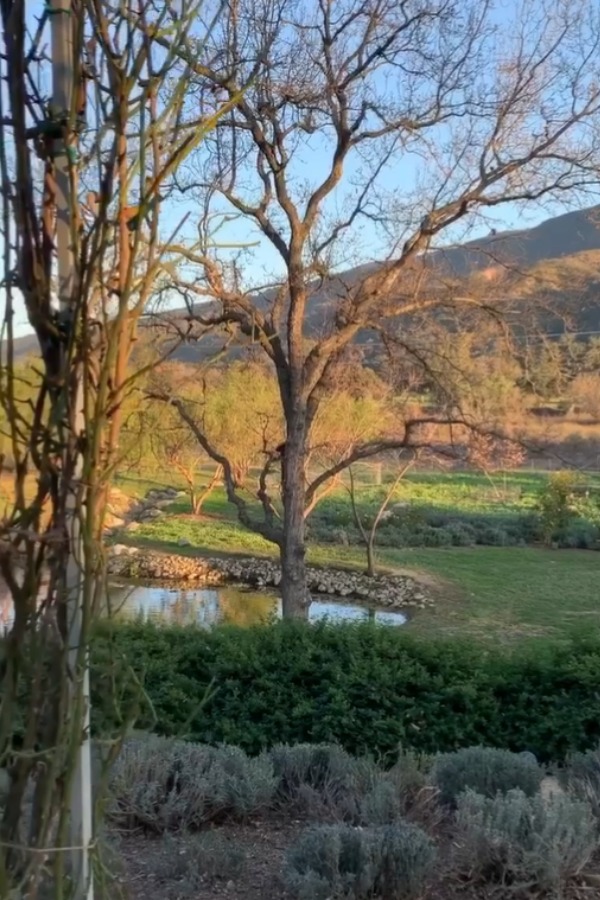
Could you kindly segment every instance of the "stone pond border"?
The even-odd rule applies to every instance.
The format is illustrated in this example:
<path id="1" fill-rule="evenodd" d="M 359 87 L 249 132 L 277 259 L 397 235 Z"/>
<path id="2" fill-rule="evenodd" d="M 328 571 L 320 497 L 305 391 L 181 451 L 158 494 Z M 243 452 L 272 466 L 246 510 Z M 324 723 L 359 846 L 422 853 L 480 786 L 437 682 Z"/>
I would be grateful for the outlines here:
<path id="1" fill-rule="evenodd" d="M 108 573 L 113 577 L 144 582 L 160 582 L 174 584 L 217 586 L 229 583 L 244 585 L 258 590 L 278 587 L 281 580 L 280 566 L 273 560 L 257 557 L 228 556 L 215 558 L 154 551 L 117 543 L 109 548 Z M 369 606 L 394 610 L 412 608 L 423 609 L 434 605 L 434 599 L 419 582 L 407 575 L 380 574 L 374 577 L 348 569 L 308 566 L 307 571 L 308 588 L 311 594 L 342 599 L 350 599 Z M 110 530 L 115 538 L 123 528 L 128 534 L 137 530 L 142 523 L 163 516 L 169 507 L 186 492 L 171 488 L 149 490 L 143 499 L 131 503 L 125 518 L 120 519 L 118 525 Z M 192 547 L 187 541 L 181 541 L 179 546 Z"/>
<path id="2" fill-rule="evenodd" d="M 282 579 L 279 565 L 272 560 L 253 557 L 232 557 L 214 558 L 164 553 L 117 544 L 110 548 L 108 564 L 109 576 L 144 582 L 167 582 L 214 586 L 232 583 L 246 585 L 258 590 L 277 587 Z M 434 605 L 433 599 L 415 579 L 405 575 L 382 574 L 372 578 L 363 573 L 346 569 L 324 568 L 309 566 L 307 570 L 308 587 L 311 594 L 355 600 L 374 607 L 393 609 L 419 608 L 423 609 Z"/>

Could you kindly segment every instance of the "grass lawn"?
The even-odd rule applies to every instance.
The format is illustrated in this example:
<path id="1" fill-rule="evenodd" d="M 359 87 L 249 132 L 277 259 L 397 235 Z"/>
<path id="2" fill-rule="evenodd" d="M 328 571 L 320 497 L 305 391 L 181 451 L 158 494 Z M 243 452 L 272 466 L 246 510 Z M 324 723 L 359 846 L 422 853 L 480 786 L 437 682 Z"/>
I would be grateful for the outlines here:
<path id="1" fill-rule="evenodd" d="M 600 553 L 591 551 L 563 550 L 554 551 L 540 548 L 514 548 L 477 547 L 469 548 L 400 550 L 382 553 L 382 558 L 392 566 L 402 566 L 437 577 L 439 586 L 437 606 L 414 620 L 413 626 L 419 630 L 469 633 L 490 639 L 524 636 L 558 636 L 595 630 L 600 627 Z"/>
<path id="2" fill-rule="evenodd" d="M 437 597 L 436 608 L 418 613 L 408 627 L 416 631 L 431 634 L 469 633 L 479 638 L 508 640 L 519 637 L 554 637 L 597 629 L 600 625 L 600 552 L 512 547 L 383 549 L 378 553 L 382 568 L 409 571 L 431 585 Z M 275 548 L 259 536 L 241 527 L 222 495 L 217 491 L 207 504 L 203 518 L 190 517 L 186 500 L 179 501 L 165 517 L 145 524 L 128 538 L 135 543 L 177 552 L 209 554 L 230 553 L 274 556 Z M 327 544 L 311 544 L 308 549 L 308 561 L 320 565 L 364 566 L 364 554 L 361 548 Z M 182 538 L 193 546 L 184 550 L 177 545 Z"/>

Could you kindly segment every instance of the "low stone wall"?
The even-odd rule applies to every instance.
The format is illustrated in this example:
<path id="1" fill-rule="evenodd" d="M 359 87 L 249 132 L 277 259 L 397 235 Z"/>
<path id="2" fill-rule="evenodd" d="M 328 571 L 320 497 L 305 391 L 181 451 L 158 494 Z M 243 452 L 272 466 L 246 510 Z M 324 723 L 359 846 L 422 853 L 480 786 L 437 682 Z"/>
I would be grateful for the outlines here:
<path id="1" fill-rule="evenodd" d="M 122 545 L 113 546 L 109 562 L 109 573 L 117 577 L 150 581 L 191 582 L 207 585 L 219 585 L 232 582 L 244 584 L 259 589 L 277 587 L 282 579 L 279 565 L 271 560 L 252 557 L 242 558 L 204 558 L 156 553 Z M 408 576 L 398 575 L 380 575 L 372 579 L 361 573 L 340 569 L 307 567 L 308 590 L 313 594 L 355 599 L 368 605 L 395 609 L 411 607 L 422 608 L 433 605 L 433 600 L 418 582 Z"/>

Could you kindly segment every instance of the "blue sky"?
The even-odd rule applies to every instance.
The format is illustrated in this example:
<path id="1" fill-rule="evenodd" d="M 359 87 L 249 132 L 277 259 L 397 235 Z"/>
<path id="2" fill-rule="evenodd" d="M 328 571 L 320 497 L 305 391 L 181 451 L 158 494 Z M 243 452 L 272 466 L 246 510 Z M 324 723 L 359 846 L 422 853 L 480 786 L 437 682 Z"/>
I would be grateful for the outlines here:
<path id="1" fill-rule="evenodd" d="M 499 230 L 531 227 L 549 217 L 575 207 L 590 206 L 599 201 L 600 197 L 591 193 L 583 197 L 570 197 L 567 202 L 531 204 L 526 207 L 511 204 L 495 208 L 492 215 L 476 218 L 444 234 L 441 244 L 484 236 L 493 228 Z M 238 220 L 229 224 L 219 235 L 220 241 L 229 244 L 256 244 L 243 252 L 242 264 L 247 287 L 259 285 L 282 273 L 281 262 L 272 246 L 245 220 Z M 431 175 L 432 161 L 404 153 L 394 158 L 379 180 L 379 186 L 386 203 L 393 207 L 396 198 L 407 198 L 417 187 L 421 178 Z M 338 259 L 338 268 L 347 268 L 376 259 L 383 259 L 389 254 L 391 245 L 390 235 L 368 219 L 361 219 L 351 240 L 342 250 Z M 322 138 L 310 138 L 304 145 L 294 164 L 294 181 L 300 189 L 304 182 L 312 184 L 321 179 L 328 168 L 332 147 Z M 198 207 L 189 201 L 165 203 L 160 232 L 166 237 L 186 212 L 191 214 L 181 235 L 193 241 L 198 231 L 194 217 Z M 364 164 L 356 156 L 349 161 L 344 181 L 328 203 L 327 210 L 332 214 L 352 200 L 354 179 Z M 506 25 L 514 18 L 517 0 L 498 0 L 493 18 L 497 24 Z M 15 332 L 21 334 L 29 330 L 23 307 L 16 311 Z M 41 4 L 35 3 L 28 7 L 28 14 L 35 15 Z M 391 231 L 394 237 L 401 238 L 399 226 L 395 235 L 393 225 Z M 222 256 L 227 258 L 233 251 L 223 249 Z M 538 12 L 542 10 L 542 0 L 539 0 Z M 443 139 L 443 132 L 438 132 L 439 140 Z"/>

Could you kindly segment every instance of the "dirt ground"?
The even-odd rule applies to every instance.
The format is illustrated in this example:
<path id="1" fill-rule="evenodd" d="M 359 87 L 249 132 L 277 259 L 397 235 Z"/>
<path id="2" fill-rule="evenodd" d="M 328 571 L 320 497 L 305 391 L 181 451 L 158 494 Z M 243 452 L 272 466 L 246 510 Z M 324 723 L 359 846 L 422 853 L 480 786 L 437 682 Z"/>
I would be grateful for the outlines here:
<path id="1" fill-rule="evenodd" d="M 118 836 L 120 862 L 117 881 L 123 900 L 290 900 L 282 879 L 282 870 L 286 851 L 307 822 L 281 817 L 271 817 L 240 826 L 224 826 L 219 830 L 233 840 L 245 851 L 246 861 L 242 870 L 234 879 L 213 880 L 192 889 L 183 879 L 161 877 L 167 862 L 163 856 L 175 852 L 186 853 L 170 844 L 166 846 L 160 838 L 138 835 Z M 432 880 L 422 900 L 515 900 L 514 891 L 496 886 L 488 890 L 462 883 L 448 875 L 448 869 L 443 863 L 449 847 L 440 841 L 440 873 L 432 873 Z M 589 871 L 582 875 L 561 900 L 600 900 L 600 857 Z M 116 893 L 111 891 L 111 900 L 116 900 Z"/>
<path id="2" fill-rule="evenodd" d="M 224 826 L 222 830 L 245 851 L 246 862 L 240 874 L 233 880 L 216 879 L 190 894 L 186 885 L 175 881 L 167 883 L 156 874 L 162 867 L 159 856 L 166 851 L 160 839 L 141 836 L 128 837 L 120 845 L 119 850 L 125 867 L 120 882 L 126 888 L 125 897 L 129 900 L 208 900 L 242 900 L 273 900 L 287 897 L 281 878 L 281 871 L 286 850 L 302 826 L 299 822 L 277 820 L 271 821 L 259 821 L 242 826 Z"/>

